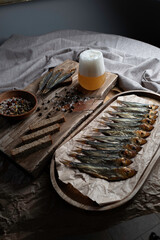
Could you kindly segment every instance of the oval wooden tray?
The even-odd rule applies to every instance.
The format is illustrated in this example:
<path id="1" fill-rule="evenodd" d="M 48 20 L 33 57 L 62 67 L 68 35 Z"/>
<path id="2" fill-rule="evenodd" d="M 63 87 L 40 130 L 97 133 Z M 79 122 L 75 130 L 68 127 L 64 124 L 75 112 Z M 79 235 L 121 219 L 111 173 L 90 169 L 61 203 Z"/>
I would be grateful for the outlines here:
<path id="1" fill-rule="evenodd" d="M 150 162 L 143 173 L 142 177 L 141 177 L 133 191 L 125 198 L 120 201 L 110 204 L 102 206 L 100 206 L 96 203 L 87 197 L 83 195 L 76 189 L 71 185 L 69 184 L 65 184 L 58 179 L 58 175 L 56 169 L 54 155 L 51 162 L 50 171 L 50 175 L 52 184 L 54 188 L 59 195 L 63 199 L 70 204 L 81 209 L 93 211 L 103 211 L 112 209 L 118 207 L 132 199 L 142 186 L 150 173 L 153 167 L 160 157 L 160 149 L 157 149 L 157 150 Z M 132 94 L 134 94 L 141 97 L 147 97 L 147 98 L 156 100 L 160 102 L 160 95 L 152 92 L 136 90 L 134 91 L 129 91 L 118 94 L 113 97 L 108 101 L 99 109 L 86 121 L 74 132 L 74 135 L 78 133 L 80 131 L 99 114 L 108 106 L 113 102 L 120 96 L 124 96 Z M 73 134 L 65 141 L 65 142 L 69 140 L 73 137 Z"/>

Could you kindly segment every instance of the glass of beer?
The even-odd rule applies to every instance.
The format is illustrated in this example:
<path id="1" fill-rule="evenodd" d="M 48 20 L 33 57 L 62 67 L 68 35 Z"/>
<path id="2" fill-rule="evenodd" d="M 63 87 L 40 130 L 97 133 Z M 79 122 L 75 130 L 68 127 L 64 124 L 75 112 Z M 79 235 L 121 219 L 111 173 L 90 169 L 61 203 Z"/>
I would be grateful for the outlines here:
<path id="1" fill-rule="evenodd" d="M 80 55 L 79 62 L 79 66 L 78 79 L 79 83 L 84 89 L 91 90 L 96 90 L 100 88 L 104 83 L 106 79 L 106 74 L 104 65 L 104 61 L 103 57 L 102 52 L 98 51 L 98 50 L 91 49 L 89 50 L 83 51 Z"/>

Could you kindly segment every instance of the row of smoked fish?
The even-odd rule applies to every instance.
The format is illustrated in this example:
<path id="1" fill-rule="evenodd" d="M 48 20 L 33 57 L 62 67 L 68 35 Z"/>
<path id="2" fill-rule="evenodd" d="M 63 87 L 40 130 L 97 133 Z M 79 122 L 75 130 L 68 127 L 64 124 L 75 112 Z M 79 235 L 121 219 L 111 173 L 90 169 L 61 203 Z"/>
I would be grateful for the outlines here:
<path id="1" fill-rule="evenodd" d="M 66 80 L 68 81 L 71 76 L 75 73 L 76 69 L 72 69 L 67 71 L 67 72 L 62 69 L 59 69 L 55 71 L 51 71 L 47 72 L 41 80 L 39 84 L 38 91 L 38 93 L 45 94 L 46 94 L 55 88 L 59 86 L 65 82 Z"/>
<path id="2" fill-rule="evenodd" d="M 147 142 L 146 138 L 150 135 L 155 123 L 156 119 L 158 116 L 158 106 L 156 105 L 143 104 L 136 102 L 123 101 L 117 100 L 119 104 L 118 106 L 112 106 L 113 111 L 107 111 L 107 117 L 101 117 L 100 122 L 103 127 L 99 127 L 93 130 L 94 134 L 85 136 L 81 140 L 77 140 L 78 143 L 82 144 L 83 148 L 79 147 L 68 156 L 73 157 L 74 161 L 65 160 L 61 162 L 68 167 L 75 168 L 94 177 L 105 179 L 109 181 L 118 181 L 127 179 L 133 177 L 137 172 L 136 170 L 129 166 L 133 161 L 133 159 L 141 149 L 143 145 Z M 78 163 L 75 159 L 79 160 Z"/>

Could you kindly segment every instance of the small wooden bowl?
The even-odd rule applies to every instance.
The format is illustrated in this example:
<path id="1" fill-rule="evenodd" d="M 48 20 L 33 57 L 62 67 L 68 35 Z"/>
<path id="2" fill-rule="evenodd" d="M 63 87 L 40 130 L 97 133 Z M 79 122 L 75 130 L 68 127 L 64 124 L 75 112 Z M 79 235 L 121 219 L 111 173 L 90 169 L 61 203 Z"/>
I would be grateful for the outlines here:
<path id="1" fill-rule="evenodd" d="M 7 118 L 10 120 L 21 120 L 27 118 L 29 116 L 36 110 L 37 106 L 37 101 L 38 103 L 36 96 L 30 92 L 22 90 L 13 90 L 5 92 L 1 94 L 0 95 L 0 103 L 5 100 L 14 97 L 18 98 L 22 98 L 31 102 L 32 106 L 31 110 L 29 110 L 29 111 L 22 114 L 17 115 L 13 115 L 5 114 L 0 113 L 0 116 Z"/>

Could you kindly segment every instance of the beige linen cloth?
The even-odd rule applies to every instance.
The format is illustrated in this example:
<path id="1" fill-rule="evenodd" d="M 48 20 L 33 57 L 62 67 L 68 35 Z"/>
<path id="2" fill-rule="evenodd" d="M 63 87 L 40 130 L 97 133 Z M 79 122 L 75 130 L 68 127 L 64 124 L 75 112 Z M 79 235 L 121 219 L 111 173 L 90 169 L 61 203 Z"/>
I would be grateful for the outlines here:
<path id="1" fill-rule="evenodd" d="M 104 58 L 106 71 L 117 73 L 119 76 L 119 85 L 123 90 L 144 89 L 148 89 L 160 93 L 160 72 L 159 74 L 160 66 L 160 49 L 151 45 L 138 41 L 124 37 L 113 35 L 92 32 L 73 30 L 65 30 L 51 33 L 41 36 L 30 37 L 14 35 L 3 44 L 0 47 L 0 91 L 3 91 L 14 88 L 23 88 L 33 81 L 35 79 L 41 75 L 44 71 L 50 67 L 53 67 L 63 62 L 64 60 L 69 59 L 78 60 L 79 53 L 84 50 L 90 48 L 98 49 L 102 51 Z"/>

